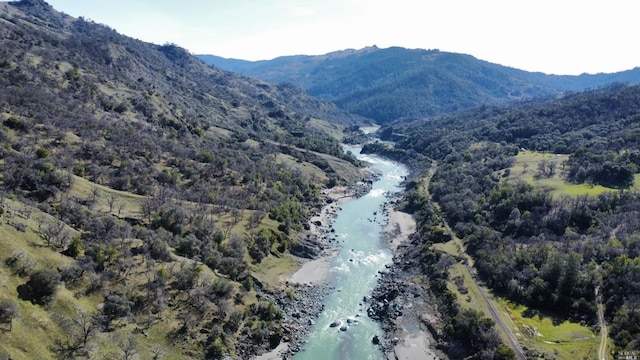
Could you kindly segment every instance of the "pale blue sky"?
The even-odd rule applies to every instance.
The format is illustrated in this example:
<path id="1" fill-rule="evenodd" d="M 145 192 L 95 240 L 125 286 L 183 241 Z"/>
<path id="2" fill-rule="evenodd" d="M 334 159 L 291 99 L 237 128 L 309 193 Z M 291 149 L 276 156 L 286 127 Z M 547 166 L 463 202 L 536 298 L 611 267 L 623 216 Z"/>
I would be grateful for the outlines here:
<path id="1" fill-rule="evenodd" d="M 251 60 L 271 59 L 278 56 L 303 54 L 316 55 L 349 48 L 357 49 L 373 45 L 380 47 L 396 46 L 429 49 L 470 54 L 480 59 L 525 70 L 559 74 L 572 74 L 623 71 L 640 65 L 639 33 L 635 0 L 590 1 L 556 0 L 294 0 L 188 0 L 176 1 L 152 0 L 46 0 L 56 9 L 76 17 L 81 16 L 109 26 L 125 35 L 158 44 L 173 42 L 196 54 L 213 54 L 224 57 Z"/>

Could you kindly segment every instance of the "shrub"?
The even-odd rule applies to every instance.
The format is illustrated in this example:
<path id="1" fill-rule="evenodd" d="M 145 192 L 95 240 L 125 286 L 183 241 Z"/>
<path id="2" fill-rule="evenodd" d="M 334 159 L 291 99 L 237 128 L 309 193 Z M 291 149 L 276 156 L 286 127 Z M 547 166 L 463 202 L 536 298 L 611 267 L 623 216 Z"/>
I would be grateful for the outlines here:
<path id="1" fill-rule="evenodd" d="M 49 156 L 49 152 L 47 149 L 43 148 L 39 148 L 36 152 L 36 157 L 39 159 L 43 159 L 48 157 Z"/>
<path id="2" fill-rule="evenodd" d="M 77 258 L 80 254 L 82 250 L 83 246 L 83 242 L 81 238 L 76 236 L 71 241 L 69 245 L 65 251 L 62 253 L 65 255 L 73 258 Z"/>

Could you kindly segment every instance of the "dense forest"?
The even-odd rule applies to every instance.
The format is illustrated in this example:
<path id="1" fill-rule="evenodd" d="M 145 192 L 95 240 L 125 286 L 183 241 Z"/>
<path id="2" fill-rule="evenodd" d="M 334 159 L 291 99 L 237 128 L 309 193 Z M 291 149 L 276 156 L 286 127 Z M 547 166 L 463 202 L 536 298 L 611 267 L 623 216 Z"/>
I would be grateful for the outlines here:
<path id="1" fill-rule="evenodd" d="M 253 276 L 264 271 L 262 262 L 284 262 L 293 253 L 314 253 L 301 244 L 301 234 L 310 216 L 320 205 L 320 190 L 360 178 L 358 161 L 343 152 L 335 134 L 342 135 L 342 125 L 355 123 L 359 118 L 339 110 L 335 105 L 315 100 L 293 86 L 273 85 L 209 67 L 175 44 L 153 45 L 124 37 L 106 26 L 60 14 L 43 1 L 29 0 L 0 4 L 0 164 L 0 235 L 0 327 L 0 358 L 132 358 L 137 355 L 143 358 L 221 358 L 228 355 L 244 358 L 277 345 L 288 331 L 282 310 L 259 292 L 270 285 Z"/>
<path id="2" fill-rule="evenodd" d="M 596 326 L 598 301 L 604 304 L 606 321 L 610 324 L 609 335 L 618 350 L 640 350 L 640 326 L 640 298 L 639 223 L 640 197 L 633 186 L 639 168 L 640 86 L 613 85 L 601 89 L 567 95 L 559 98 L 498 107 L 486 106 L 426 120 L 394 124 L 380 130 L 382 138 L 396 140 L 393 152 L 399 158 L 419 154 L 427 158 L 435 171 L 430 179 L 428 199 L 413 185 L 407 196 L 407 209 L 415 212 L 419 223 L 416 238 L 423 250 L 416 256 L 437 287 L 438 277 L 453 262 L 428 245 L 451 239 L 442 235 L 443 218 L 464 244 L 481 279 L 492 289 L 508 299 L 567 318 Z M 537 178 L 548 177 L 558 171 L 568 183 L 602 184 L 610 189 L 596 196 L 582 195 L 552 195 L 549 189 L 509 176 L 516 154 L 530 151 L 569 155 L 567 161 L 560 164 L 549 161 L 532 170 Z M 389 146 L 381 144 L 371 144 L 369 152 Z"/>

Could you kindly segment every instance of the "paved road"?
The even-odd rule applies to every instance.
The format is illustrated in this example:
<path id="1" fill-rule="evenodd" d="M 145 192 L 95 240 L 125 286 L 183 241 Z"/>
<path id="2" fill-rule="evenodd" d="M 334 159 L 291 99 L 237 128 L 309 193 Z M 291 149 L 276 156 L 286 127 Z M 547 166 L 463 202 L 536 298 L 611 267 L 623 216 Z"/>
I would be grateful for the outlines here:
<path id="1" fill-rule="evenodd" d="M 598 301 L 598 322 L 600 326 L 600 330 L 601 336 L 598 354 L 598 360 L 607 360 L 607 352 L 608 332 L 605 321 L 604 316 L 604 308 L 602 302 L 602 298 L 599 293 L 599 289 L 597 287 L 595 291 L 596 293 L 596 297 Z"/>
<path id="2" fill-rule="evenodd" d="M 488 296 L 485 291 L 480 285 L 476 283 L 476 285 L 485 302 L 487 303 L 491 316 L 496 324 L 496 325 L 500 327 L 505 334 L 507 334 L 511 348 L 513 349 L 518 359 L 523 360 L 527 359 L 517 340 L 515 336 L 511 330 L 504 321 L 500 315 L 494 303 Z M 468 271 L 473 274 L 472 270 L 466 265 Z"/>

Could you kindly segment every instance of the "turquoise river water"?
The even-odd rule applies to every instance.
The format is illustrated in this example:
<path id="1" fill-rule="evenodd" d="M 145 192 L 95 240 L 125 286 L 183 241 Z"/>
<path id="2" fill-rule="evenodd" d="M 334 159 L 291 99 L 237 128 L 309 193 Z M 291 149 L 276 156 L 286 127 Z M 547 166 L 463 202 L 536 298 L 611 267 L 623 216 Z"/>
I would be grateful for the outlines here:
<path id="1" fill-rule="evenodd" d="M 380 178 L 374 182 L 371 189 L 366 195 L 343 204 L 333 223 L 336 237 L 342 247 L 340 252 L 333 261 L 331 274 L 336 289 L 328 297 L 324 310 L 317 319 L 305 346 L 294 356 L 294 360 L 383 359 L 383 353 L 371 342 L 375 334 L 382 338 L 383 334 L 379 324 L 368 318 L 366 311 L 368 306 L 362 299 L 369 296 L 376 285 L 380 271 L 385 271 L 385 265 L 392 264 L 392 252 L 381 245 L 381 237 L 386 220 L 386 215 L 382 210 L 392 194 L 401 191 L 400 183 L 408 173 L 406 168 L 399 164 L 376 156 L 360 154 L 361 147 L 347 147 L 345 150 L 353 152 L 360 160 L 366 161 L 380 174 Z"/>

